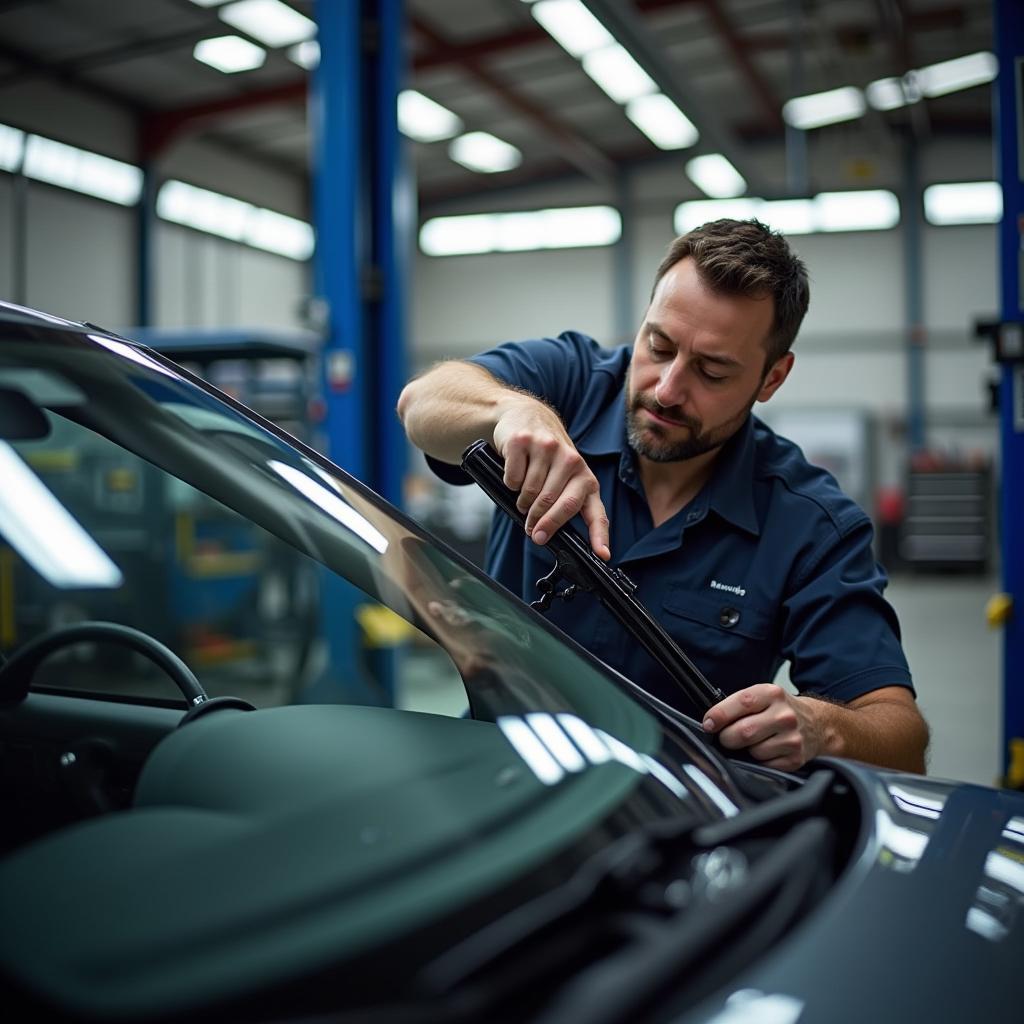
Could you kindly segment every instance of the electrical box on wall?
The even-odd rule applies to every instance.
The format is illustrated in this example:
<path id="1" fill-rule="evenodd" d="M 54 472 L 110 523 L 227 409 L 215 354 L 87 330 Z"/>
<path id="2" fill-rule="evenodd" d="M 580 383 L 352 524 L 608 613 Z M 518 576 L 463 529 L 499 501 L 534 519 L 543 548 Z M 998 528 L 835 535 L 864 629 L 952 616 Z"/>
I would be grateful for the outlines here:
<path id="1" fill-rule="evenodd" d="M 975 325 L 975 337 L 991 340 L 994 360 L 1001 363 L 1024 363 L 1024 322 L 978 321 Z"/>

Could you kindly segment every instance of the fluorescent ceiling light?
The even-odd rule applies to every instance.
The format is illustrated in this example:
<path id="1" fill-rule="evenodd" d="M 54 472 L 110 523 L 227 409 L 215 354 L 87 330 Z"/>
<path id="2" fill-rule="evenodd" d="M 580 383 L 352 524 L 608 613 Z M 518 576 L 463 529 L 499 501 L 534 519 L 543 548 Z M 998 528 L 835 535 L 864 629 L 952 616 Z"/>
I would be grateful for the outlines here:
<path id="1" fill-rule="evenodd" d="M 522 159 L 522 154 L 517 148 L 486 132 L 476 131 L 455 138 L 449 145 L 449 154 L 453 160 L 471 170 L 483 173 L 496 173 L 509 170 L 519 165 Z"/>
<path id="2" fill-rule="evenodd" d="M 621 218 L 618 211 L 608 206 L 550 209 L 534 211 L 439 217 L 426 221 L 420 233 L 420 247 L 425 254 L 434 256 L 523 251 L 563 248 L 607 246 L 617 241 L 621 235 Z"/>
<path id="3" fill-rule="evenodd" d="M 311 70 L 317 67 L 320 61 L 320 47 L 317 40 L 307 40 L 290 47 L 286 52 L 286 56 L 294 63 L 307 70 Z"/>
<path id="4" fill-rule="evenodd" d="M 11 172 L 17 172 L 21 165 L 25 146 L 25 133 L 12 127 L 0 124 L 0 170 Z"/>
<path id="5" fill-rule="evenodd" d="M 355 534 L 377 552 L 384 555 L 389 546 L 389 541 L 379 530 L 355 509 L 346 503 L 336 494 L 298 469 L 276 460 L 268 460 L 268 466 L 300 493 Z"/>
<path id="6" fill-rule="evenodd" d="M 746 220 L 756 217 L 763 200 L 752 198 L 737 198 L 739 199 L 700 200 L 681 203 L 677 206 L 674 216 L 674 228 L 677 235 L 684 234 L 708 222 L 723 218 Z"/>
<path id="7" fill-rule="evenodd" d="M 143 176 L 140 168 L 110 158 L 35 135 L 28 136 L 24 159 L 23 172 L 28 177 L 126 206 L 137 204 L 141 193 Z"/>
<path id="8" fill-rule="evenodd" d="M 726 817 L 730 817 L 739 813 L 739 809 L 697 765 L 687 764 L 682 767 L 684 771 L 719 808 Z"/>
<path id="9" fill-rule="evenodd" d="M 699 140 L 699 132 L 693 124 L 671 99 L 659 92 L 635 98 L 626 104 L 626 115 L 655 145 L 664 150 L 672 150 L 690 147 Z"/>
<path id="10" fill-rule="evenodd" d="M 205 8 L 215 7 L 227 1 L 225 0 L 190 0 L 196 5 Z"/>
<path id="11" fill-rule="evenodd" d="M 755 218 L 773 229 L 789 235 L 833 231 L 877 230 L 896 226 L 900 216 L 898 200 L 891 192 L 870 191 L 866 192 L 823 193 L 812 198 L 769 201 L 752 197 L 733 199 L 693 201 L 680 204 L 675 210 L 674 225 L 676 234 L 683 234 L 710 221 L 725 218 L 743 220 Z"/>
<path id="12" fill-rule="evenodd" d="M 157 213 L 162 219 L 293 259 L 306 260 L 312 255 L 315 243 L 312 227 L 306 222 L 227 196 L 170 179 L 161 188 L 157 198 Z"/>
<path id="13" fill-rule="evenodd" d="M 590 52 L 616 43 L 614 38 L 580 0 L 541 0 L 532 7 L 532 15 L 541 25 L 565 50 L 578 59 Z"/>
<path id="14" fill-rule="evenodd" d="M 625 104 L 636 97 L 657 91 L 657 85 L 640 66 L 629 52 L 617 42 L 612 45 L 586 53 L 581 60 L 584 70 L 616 103 Z"/>
<path id="15" fill-rule="evenodd" d="M 219 8 L 217 13 L 222 20 L 270 47 L 284 47 L 315 37 L 317 30 L 316 23 L 279 0 L 239 0 Z"/>
<path id="16" fill-rule="evenodd" d="M 926 219 L 933 225 L 942 225 L 993 223 L 1001 221 L 1003 204 L 1000 183 L 993 181 L 951 183 L 932 185 L 924 190 L 924 206 Z"/>
<path id="17" fill-rule="evenodd" d="M 495 219 L 497 215 L 489 214 L 434 218 L 427 221 L 420 230 L 419 239 L 421 249 L 426 255 L 437 256 L 484 253 L 495 251 L 496 224 Z"/>
<path id="18" fill-rule="evenodd" d="M 852 192 L 834 192 L 820 193 L 814 197 L 815 215 L 818 230 L 823 232 L 846 231 L 883 230 L 896 226 L 900 219 L 899 201 L 893 193 L 885 190 L 868 190 Z"/>
<path id="19" fill-rule="evenodd" d="M 241 240 L 245 230 L 245 222 L 252 207 L 246 202 L 203 189 L 175 180 L 169 180 L 160 188 L 156 205 L 158 216 L 166 220 L 235 241 Z"/>
<path id="20" fill-rule="evenodd" d="M 799 199 L 768 201 L 761 201 L 756 214 L 757 219 L 774 229 L 785 234 L 808 234 L 814 232 L 816 225 L 815 208 L 811 199 Z"/>
<path id="21" fill-rule="evenodd" d="M 180 381 L 180 376 L 147 355 L 126 342 L 96 334 L 87 334 L 89 339 L 115 353 L 150 370 L 164 375 Z"/>
<path id="22" fill-rule="evenodd" d="M 398 93 L 398 123 L 400 131 L 406 136 L 421 142 L 432 142 L 452 137 L 462 130 L 463 124 L 460 118 L 449 110 L 416 90 L 408 89 Z"/>
<path id="23" fill-rule="evenodd" d="M 559 722 L 567 733 L 582 752 L 593 764 L 601 764 L 611 759 L 611 753 L 603 742 L 589 725 L 577 716 L 567 713 L 559 713 L 557 717 Z"/>
<path id="24" fill-rule="evenodd" d="M 864 96 L 860 90 L 852 86 L 848 86 L 819 93 L 792 98 L 782 106 L 782 115 L 787 124 L 800 129 L 811 129 L 834 123 L 856 119 L 864 114 L 866 107 Z"/>
<path id="25" fill-rule="evenodd" d="M 922 99 L 916 72 L 909 72 L 902 78 L 887 78 L 874 81 L 866 87 L 866 97 L 870 106 L 876 110 L 887 111 L 918 102 Z"/>
<path id="26" fill-rule="evenodd" d="M 251 212 L 246 224 L 242 240 L 250 246 L 300 261 L 308 259 L 312 256 L 315 246 L 313 227 L 307 222 L 267 209 L 254 207 Z"/>
<path id="27" fill-rule="evenodd" d="M 564 778 L 565 772 L 534 732 L 523 720 L 514 716 L 498 716 L 496 720 L 499 727 L 518 755 L 533 772 L 539 781 L 546 785 L 554 785 Z"/>
<path id="28" fill-rule="evenodd" d="M 686 165 L 686 174 L 705 194 L 713 198 L 731 198 L 741 195 L 746 189 L 747 183 L 726 158 L 720 154 L 708 154 L 692 158 Z"/>
<path id="29" fill-rule="evenodd" d="M 195 45 L 193 55 L 195 59 L 224 73 L 235 73 L 261 67 L 265 60 L 266 53 L 263 49 L 248 41 L 234 35 L 205 39 Z"/>
<path id="30" fill-rule="evenodd" d="M 61 588 L 117 588 L 124 582 L 117 566 L 8 444 L 0 440 L 0 477 L 5 483 L 0 489 L 0 531 L 14 550 L 53 586 Z"/>
<path id="31" fill-rule="evenodd" d="M 928 97 L 934 97 L 984 84 L 993 80 L 998 72 L 998 60 L 992 52 L 983 51 L 921 68 L 916 74 L 922 93 Z"/>
<path id="32" fill-rule="evenodd" d="M 551 714 L 544 712 L 527 713 L 525 719 L 541 741 L 566 772 L 580 772 L 587 766 L 587 762 Z"/>

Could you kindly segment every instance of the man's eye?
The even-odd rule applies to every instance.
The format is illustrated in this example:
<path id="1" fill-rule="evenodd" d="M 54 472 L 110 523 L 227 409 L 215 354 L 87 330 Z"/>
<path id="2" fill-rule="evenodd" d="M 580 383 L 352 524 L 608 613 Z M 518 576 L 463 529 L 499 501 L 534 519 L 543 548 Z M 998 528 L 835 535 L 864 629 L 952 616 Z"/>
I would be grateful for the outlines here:
<path id="1" fill-rule="evenodd" d="M 708 381 L 711 382 L 721 383 L 727 379 L 725 376 L 717 375 L 710 372 L 702 366 L 699 371 L 702 377 Z"/>
<path id="2" fill-rule="evenodd" d="M 649 350 L 653 356 L 661 358 L 666 358 L 674 356 L 673 350 L 665 347 L 659 347 L 652 342 L 649 342 Z"/>

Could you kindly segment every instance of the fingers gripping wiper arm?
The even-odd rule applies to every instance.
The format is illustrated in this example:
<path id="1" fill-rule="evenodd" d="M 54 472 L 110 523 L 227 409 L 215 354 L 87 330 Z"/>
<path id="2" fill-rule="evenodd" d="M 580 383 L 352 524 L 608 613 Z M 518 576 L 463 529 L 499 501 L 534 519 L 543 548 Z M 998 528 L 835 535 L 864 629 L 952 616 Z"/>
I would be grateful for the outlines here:
<path id="1" fill-rule="evenodd" d="M 645 648 L 686 693 L 701 714 L 725 698 L 725 694 L 707 679 L 635 596 L 636 586 L 621 569 L 610 567 L 571 529 L 563 528 L 554 532 L 547 545 L 557 559 L 554 569 L 536 583 L 541 596 L 532 606 L 544 611 L 554 598 L 571 599 L 578 590 L 591 592 Z M 485 441 L 481 440 L 470 445 L 463 454 L 462 467 L 502 511 L 521 527 L 525 527 L 525 518 L 516 505 L 517 494 L 506 486 L 503 479 L 504 462 Z M 567 584 L 559 591 L 555 586 L 560 580 Z"/>

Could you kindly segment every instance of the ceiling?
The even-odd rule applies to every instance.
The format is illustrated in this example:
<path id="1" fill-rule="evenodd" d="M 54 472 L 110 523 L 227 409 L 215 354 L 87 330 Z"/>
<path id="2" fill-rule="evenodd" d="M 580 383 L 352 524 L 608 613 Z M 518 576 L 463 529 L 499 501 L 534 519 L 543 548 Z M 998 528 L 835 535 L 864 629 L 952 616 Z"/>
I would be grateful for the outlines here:
<path id="1" fill-rule="evenodd" d="M 485 176 L 462 168 L 447 156 L 447 143 L 411 144 L 422 211 L 456 197 L 485 201 L 493 189 L 534 182 L 579 180 L 610 185 L 621 168 L 658 161 L 682 163 L 697 151 L 726 151 L 754 185 L 760 153 L 779 149 L 786 136 L 780 108 L 788 97 L 848 85 L 864 87 L 871 81 L 992 47 L 991 0 L 592 0 L 594 12 L 611 11 L 620 41 L 645 49 L 662 90 L 680 103 L 703 134 L 695 150 L 666 153 L 656 148 L 532 17 L 529 4 L 516 0 L 407 0 L 409 84 L 459 115 L 468 130 L 485 129 L 521 149 L 524 158 L 518 169 Z M 186 0 L 0 0 L 0 120 L 19 126 L 16 109 L 3 110 L 3 89 L 30 76 L 51 80 L 113 103 L 137 116 L 140 156 L 159 153 L 186 132 L 306 180 L 310 145 L 305 113 L 307 73 L 275 50 L 260 69 L 228 76 L 193 60 L 192 48 L 200 39 L 229 33 L 215 12 Z M 815 139 L 839 139 L 851 155 L 909 135 L 920 139 L 980 137 L 991 135 L 990 89 L 977 87 L 885 113 L 871 111 L 861 120 L 815 130 Z M 762 181 L 760 195 L 785 191 L 785 180 Z M 287 0 L 299 12 L 313 17 L 312 0 Z"/>

